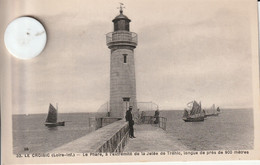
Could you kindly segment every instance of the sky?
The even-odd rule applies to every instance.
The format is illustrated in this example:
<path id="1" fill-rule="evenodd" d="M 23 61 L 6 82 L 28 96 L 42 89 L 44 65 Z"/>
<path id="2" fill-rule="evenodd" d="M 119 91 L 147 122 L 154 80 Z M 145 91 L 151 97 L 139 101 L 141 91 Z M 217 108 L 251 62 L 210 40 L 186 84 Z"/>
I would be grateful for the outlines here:
<path id="1" fill-rule="evenodd" d="M 159 105 L 160 109 L 184 109 L 187 103 L 193 100 L 201 101 L 203 107 L 207 108 L 213 104 L 225 108 L 253 107 L 252 86 L 252 62 L 250 20 L 251 9 L 248 1 L 235 1 L 213 0 L 200 0 L 196 1 L 186 0 L 144 0 L 140 1 L 134 0 L 121 0 L 125 5 L 124 14 L 131 18 L 130 31 L 138 33 L 138 45 L 135 51 L 137 102 L 148 102 L 152 101 Z M 13 113 L 47 113 L 49 103 L 58 104 L 60 113 L 77 112 L 95 112 L 105 103 L 109 100 L 110 52 L 106 45 L 106 39 L 105 35 L 113 30 L 112 20 L 119 14 L 119 1 L 112 0 L 108 2 L 104 0 L 87 1 L 79 0 L 71 1 L 67 0 L 59 1 L 35 1 L 21 1 L 22 5 L 17 4 L 15 13 L 9 17 L 10 21 L 19 15 L 32 15 L 45 25 L 47 33 L 47 44 L 41 55 L 29 60 L 22 60 L 12 57 L 12 81 Z"/>

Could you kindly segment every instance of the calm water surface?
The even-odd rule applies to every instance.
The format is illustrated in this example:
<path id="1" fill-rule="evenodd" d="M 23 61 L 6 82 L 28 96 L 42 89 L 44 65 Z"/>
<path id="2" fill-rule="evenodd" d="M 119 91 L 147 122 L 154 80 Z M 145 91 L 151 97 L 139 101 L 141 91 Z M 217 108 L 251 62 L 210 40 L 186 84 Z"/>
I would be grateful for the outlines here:
<path id="1" fill-rule="evenodd" d="M 207 117 L 204 122 L 185 122 L 181 119 L 183 114 L 183 111 L 167 112 L 161 112 L 160 116 L 164 116 L 168 118 L 167 127 L 167 132 L 174 135 L 177 139 L 191 150 L 225 150 L 229 149 L 233 150 L 240 149 L 253 149 L 254 134 L 253 119 L 253 110 L 226 110 L 218 116 Z"/>
<path id="2" fill-rule="evenodd" d="M 161 111 L 159 115 L 167 118 L 167 133 L 172 134 L 183 144 L 190 150 L 224 150 L 233 149 L 231 150 L 240 149 L 253 149 L 254 134 L 253 119 L 253 110 L 226 110 L 217 117 L 209 117 L 203 122 L 184 122 L 182 119 L 183 111 Z M 13 149 L 14 153 L 41 153 L 46 152 L 83 136 L 89 133 L 89 117 L 95 116 L 95 114 L 87 113 L 76 113 L 72 114 L 59 114 L 59 121 L 66 121 L 65 126 L 63 127 L 49 128 L 44 126 L 44 124 L 47 114 L 23 115 L 13 115 Z M 24 147 L 28 147 L 30 151 L 24 151 Z M 149 115 L 148 111 L 147 115 Z"/>
<path id="3" fill-rule="evenodd" d="M 46 152 L 53 149 L 83 136 L 89 133 L 89 118 L 96 115 L 92 113 L 76 113 L 64 114 L 60 113 L 57 121 L 66 121 L 64 126 L 49 128 L 44 125 L 47 115 L 48 114 L 44 114 L 22 115 L 13 115 L 13 142 L 14 148 L 13 146 L 14 153 L 39 153 Z M 24 151 L 25 147 L 29 147 L 29 151 Z"/>

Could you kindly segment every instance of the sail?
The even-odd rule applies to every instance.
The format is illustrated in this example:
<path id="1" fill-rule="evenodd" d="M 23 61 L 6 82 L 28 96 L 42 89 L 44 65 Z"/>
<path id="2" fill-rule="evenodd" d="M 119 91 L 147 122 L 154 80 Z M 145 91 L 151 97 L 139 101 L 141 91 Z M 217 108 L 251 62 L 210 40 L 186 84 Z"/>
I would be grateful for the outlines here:
<path id="1" fill-rule="evenodd" d="M 202 114 L 205 115 L 206 113 L 204 109 L 203 108 Z"/>
<path id="2" fill-rule="evenodd" d="M 215 110 L 215 104 L 213 104 L 212 109 L 212 113 L 215 114 L 216 112 L 215 113 L 216 108 Z"/>
<path id="3" fill-rule="evenodd" d="M 201 109 L 200 106 L 197 110 L 197 113 L 195 114 L 200 114 L 201 113 Z"/>
<path id="4" fill-rule="evenodd" d="M 200 111 L 201 109 L 199 104 L 195 101 L 193 102 L 193 106 L 190 112 L 190 115 L 194 115 L 200 113 Z"/>
<path id="5" fill-rule="evenodd" d="M 46 122 L 51 123 L 56 123 L 57 121 L 57 111 L 53 105 L 51 103 L 49 107 L 49 112 L 47 117 Z"/>
<path id="6" fill-rule="evenodd" d="M 184 112 L 183 117 L 188 117 L 189 115 L 187 110 L 185 108 Z"/>
<path id="7" fill-rule="evenodd" d="M 214 103 L 212 107 L 213 111 L 215 111 L 215 105 Z"/>

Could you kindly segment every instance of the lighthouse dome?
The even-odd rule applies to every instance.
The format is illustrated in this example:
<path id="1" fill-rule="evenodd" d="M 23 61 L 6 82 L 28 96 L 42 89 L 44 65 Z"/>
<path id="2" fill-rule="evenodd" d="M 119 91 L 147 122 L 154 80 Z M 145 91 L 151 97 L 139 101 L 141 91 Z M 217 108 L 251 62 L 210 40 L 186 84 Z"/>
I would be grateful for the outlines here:
<path id="1" fill-rule="evenodd" d="M 114 18 L 113 22 L 114 22 L 121 19 L 129 20 L 130 23 L 130 19 L 122 13 L 119 14 L 119 15 Z"/>
<path id="2" fill-rule="evenodd" d="M 114 24 L 114 31 L 129 31 L 129 24 L 131 21 L 128 17 L 124 15 L 122 10 L 120 10 L 120 14 L 113 19 L 112 21 Z"/>

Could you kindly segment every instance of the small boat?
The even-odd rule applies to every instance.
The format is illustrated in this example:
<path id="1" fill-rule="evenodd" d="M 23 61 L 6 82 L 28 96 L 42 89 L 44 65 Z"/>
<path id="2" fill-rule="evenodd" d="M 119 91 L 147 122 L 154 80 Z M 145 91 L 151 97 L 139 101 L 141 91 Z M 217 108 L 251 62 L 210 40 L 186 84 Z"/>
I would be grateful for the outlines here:
<path id="1" fill-rule="evenodd" d="M 217 112 L 219 115 L 220 111 L 220 108 L 218 106 L 217 108 Z"/>
<path id="2" fill-rule="evenodd" d="M 202 116 L 198 116 L 200 117 L 190 117 L 184 118 L 182 119 L 186 122 L 199 122 L 204 121 L 204 117 Z"/>
<path id="3" fill-rule="evenodd" d="M 49 110 L 47 118 L 45 124 L 45 126 L 49 127 L 64 126 L 65 126 L 65 121 L 59 122 L 57 122 L 57 111 L 58 107 L 57 110 L 51 103 L 49 106 Z"/>
<path id="4" fill-rule="evenodd" d="M 206 114 L 206 117 L 213 116 L 218 116 L 220 114 L 216 113 L 217 114 L 212 113 L 214 114 Z"/>
<path id="5" fill-rule="evenodd" d="M 218 116 L 220 113 L 220 109 L 218 106 L 216 111 L 215 106 L 215 104 L 213 104 L 213 106 L 211 108 L 212 113 L 206 114 L 205 115 L 206 117 L 211 116 Z"/>
<path id="6" fill-rule="evenodd" d="M 186 122 L 200 122 L 204 121 L 205 117 L 205 111 L 201 109 L 201 103 L 199 104 L 195 101 L 193 101 L 187 104 L 190 109 L 190 110 L 189 112 L 186 108 L 184 111 L 183 117 L 182 119 Z"/>

